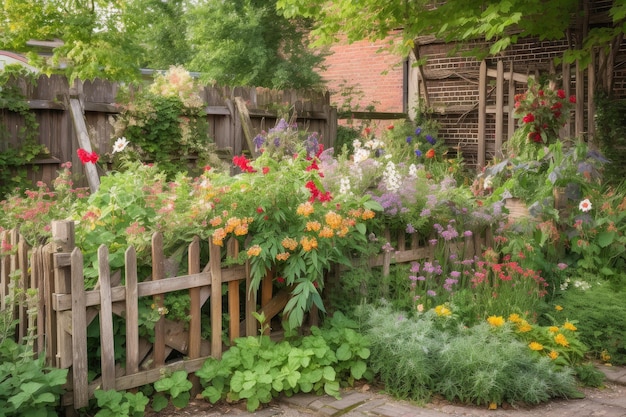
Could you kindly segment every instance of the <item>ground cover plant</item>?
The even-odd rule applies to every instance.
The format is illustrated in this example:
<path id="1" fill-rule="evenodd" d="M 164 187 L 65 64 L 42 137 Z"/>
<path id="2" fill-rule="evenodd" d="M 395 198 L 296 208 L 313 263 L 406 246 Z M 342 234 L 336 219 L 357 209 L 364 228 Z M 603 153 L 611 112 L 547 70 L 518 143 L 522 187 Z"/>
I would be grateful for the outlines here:
<path id="1" fill-rule="evenodd" d="M 287 116 L 266 132 L 261 132 L 252 140 L 260 156 L 236 155 L 229 166 L 207 165 L 197 174 L 160 169 L 159 164 L 145 164 L 129 152 L 136 144 L 126 138 L 112 137 L 112 170 L 102 177 L 99 190 L 90 195 L 71 184 L 71 165 L 64 164 L 56 183 L 14 194 L 0 204 L 7 214 L 0 219 L 0 228 L 18 227 L 33 245 L 47 242 L 50 219 L 72 219 L 76 226 L 76 243 L 84 253 L 86 286 L 93 289 L 97 279 L 97 249 L 102 243 L 108 247 L 111 271 L 123 271 L 123 254 L 130 244 L 137 250 L 141 277 L 150 277 L 149 251 L 152 234 L 162 232 L 171 276 L 186 274 L 185 249 L 194 236 L 222 247 L 231 236 L 240 242 L 240 256 L 223 261 L 228 264 L 249 262 L 253 285 L 257 286 L 270 270 L 277 289 L 287 289 L 293 294 L 281 318 L 288 334 L 299 327 L 313 305 L 326 314 L 331 326 L 313 330 L 310 337 L 277 343 L 264 336 L 238 339 L 221 361 L 209 360 L 200 374 L 209 401 L 244 400 L 252 410 L 279 394 L 315 391 L 336 395 L 342 383 L 349 384 L 362 377 L 377 378 L 395 395 L 425 402 L 435 392 L 453 400 L 497 407 L 504 402 L 537 403 L 556 396 L 577 396 L 576 380 L 597 385 L 599 378 L 587 364 L 590 357 L 624 364 L 624 333 L 617 323 L 607 326 L 619 309 L 606 302 L 607 311 L 589 314 L 594 307 L 586 298 L 610 300 L 607 292 L 624 293 L 624 189 L 605 187 L 600 176 L 606 160 L 587 145 L 526 136 L 537 169 L 532 184 L 541 184 L 541 195 L 529 191 L 539 208 L 520 221 L 508 219 L 505 197 L 518 170 L 511 172 L 506 164 L 481 175 L 471 187 L 460 154 L 450 159 L 433 123 L 397 121 L 375 134 L 366 128 L 341 152 L 323 148 L 316 133 L 302 130 Z M 188 319 L 188 298 L 176 293 L 165 298 L 165 307 L 157 310 L 149 301 L 140 306 L 141 335 L 149 337 L 156 319 L 162 316 L 183 322 Z M 409 242 L 414 237 L 430 251 L 428 257 L 392 266 L 389 276 L 368 265 L 368 257 L 385 253 L 394 259 L 401 239 Z M 167 375 L 154 389 L 163 393 L 152 407 L 188 401 L 186 374 Z M 101 408 L 117 400 L 128 415 L 142 412 L 145 399 L 98 393 Z M 490 236 L 477 253 L 466 250 L 475 235 Z M 554 188 L 564 188 L 564 206 L 555 207 Z M 100 163 L 98 156 L 80 152 L 84 164 Z M 15 250 L 3 241 L 2 254 Z M 338 278 L 329 279 L 331 271 L 339 271 Z M 477 351 L 477 346 L 490 346 L 490 350 Z M 100 335 L 94 324 L 92 337 Z M 352 326 L 344 315 L 358 323 Z"/>

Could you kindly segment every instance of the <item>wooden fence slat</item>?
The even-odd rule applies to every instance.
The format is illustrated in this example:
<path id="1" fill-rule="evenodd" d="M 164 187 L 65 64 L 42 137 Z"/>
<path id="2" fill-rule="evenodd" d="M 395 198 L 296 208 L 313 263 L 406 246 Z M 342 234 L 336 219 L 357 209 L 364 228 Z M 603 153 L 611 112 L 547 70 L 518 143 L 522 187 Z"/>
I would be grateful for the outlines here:
<path id="1" fill-rule="evenodd" d="M 139 358 L 139 338 L 138 301 L 137 278 L 137 263 L 135 247 L 131 246 L 125 251 L 125 269 L 126 291 L 126 374 L 133 374 L 138 372 Z"/>
<path id="2" fill-rule="evenodd" d="M 273 288 L 274 270 L 268 270 L 265 276 L 262 280 L 261 285 L 261 307 L 264 307 L 273 300 Z M 270 334 L 270 329 L 271 328 L 267 327 L 264 332 L 265 336 Z M 267 323 L 268 325 L 271 318 L 266 316 Z"/>
<path id="3" fill-rule="evenodd" d="M 486 134 L 486 113 L 487 101 L 486 97 L 487 79 L 487 65 L 484 59 L 481 62 L 479 72 L 479 94 L 478 117 L 478 140 L 477 163 L 478 170 L 479 169 L 485 166 Z"/>
<path id="4" fill-rule="evenodd" d="M 192 359 L 200 357 L 201 339 L 201 310 L 200 289 L 196 287 L 189 290 L 190 301 L 189 348 L 188 356 Z M 188 248 L 188 274 L 195 274 L 200 272 L 200 239 L 196 236 Z"/>
<path id="5" fill-rule="evenodd" d="M 502 60 L 498 60 L 497 65 L 496 88 L 496 102 L 495 125 L 495 148 L 496 152 L 500 151 L 502 147 L 504 132 L 504 64 Z"/>
<path id="6" fill-rule="evenodd" d="M 54 366 L 57 350 L 56 352 L 57 344 L 56 317 L 52 307 L 52 301 L 54 290 L 54 276 L 53 263 L 52 244 L 45 245 L 42 252 L 43 258 L 43 284 L 45 325 L 45 342 L 46 364 L 50 366 Z"/>
<path id="7" fill-rule="evenodd" d="M 75 248 L 72 252 L 71 287 L 72 301 L 72 333 L 71 337 L 72 345 L 72 378 L 74 397 L 74 408 L 77 409 L 88 406 L 89 394 L 88 389 L 87 338 L 86 310 L 84 292 L 83 255 L 79 249 Z"/>
<path id="8" fill-rule="evenodd" d="M 10 260 L 9 256 L 4 256 L 0 257 L 0 309 L 5 311 L 6 307 L 6 297 L 8 294 L 8 288 L 10 268 Z M 9 244 L 9 237 L 7 231 L 0 231 L 0 245 L 4 246 Z"/>
<path id="9" fill-rule="evenodd" d="M 36 351 L 38 355 L 42 355 L 45 351 L 45 346 L 44 348 L 46 330 L 45 325 L 46 319 L 45 312 L 46 302 L 44 268 L 44 249 L 42 246 L 33 247 L 31 258 L 31 287 L 37 289 L 37 299 L 36 306 L 37 310 L 36 323 Z"/>
<path id="10" fill-rule="evenodd" d="M 101 299 L 100 312 L 99 318 L 100 322 L 101 363 L 102 375 L 102 390 L 108 390 L 115 389 L 115 359 L 114 346 L 113 317 L 111 295 L 111 282 L 109 260 L 109 254 L 107 246 L 103 244 L 98 250 L 99 279 Z"/>
<path id="11" fill-rule="evenodd" d="M 251 266 L 249 260 L 247 260 L 245 266 L 245 288 L 246 294 L 245 317 L 245 336 L 256 336 L 257 330 L 257 324 L 252 313 L 256 311 L 256 305 L 257 293 L 256 289 L 252 288 L 251 270 Z"/>
<path id="12" fill-rule="evenodd" d="M 222 355 L 222 301 L 221 286 L 222 282 L 221 277 L 221 248 L 209 240 L 209 261 L 211 276 L 211 291 L 210 304 L 211 326 L 211 356 L 219 360 Z"/>
<path id="13" fill-rule="evenodd" d="M 57 331 L 56 366 L 62 369 L 69 368 L 72 364 L 72 336 L 63 330 L 64 321 L 71 324 L 71 320 L 66 313 L 57 314 L 56 320 L 58 325 L 56 331 Z M 74 230 L 74 223 L 69 221 L 54 221 L 51 223 L 52 231 L 52 253 L 61 252 L 70 253 L 73 251 L 75 243 Z M 72 279 L 70 262 L 70 266 L 57 268 L 55 265 L 54 272 L 54 287 L 56 292 L 63 294 L 71 294 L 71 285 Z"/>
<path id="14" fill-rule="evenodd" d="M 229 323 L 229 333 L 230 341 L 233 342 L 235 338 L 240 337 L 240 308 L 239 281 L 232 281 L 228 283 L 228 309 L 230 318 Z M 239 242 L 235 239 L 230 239 L 228 246 L 228 256 L 236 259 L 239 254 Z"/>
<path id="15" fill-rule="evenodd" d="M 155 233 L 152 237 L 152 281 L 162 280 L 165 276 L 164 263 L 165 258 L 163 251 L 163 236 L 159 233 Z M 165 342 L 164 317 L 162 314 L 155 324 L 154 333 L 154 346 L 153 350 L 154 354 L 154 362 L 157 367 L 164 365 L 165 361 Z M 163 294 L 154 295 L 154 307 L 160 311 L 164 308 L 164 298 Z"/>
<path id="16" fill-rule="evenodd" d="M 28 252 L 29 248 L 26 242 L 22 236 L 18 234 L 18 267 L 20 270 L 20 275 L 17 285 L 17 289 L 19 293 L 18 300 L 18 315 L 17 317 L 19 321 L 18 329 L 18 342 L 22 342 L 23 338 L 27 336 L 29 319 L 27 312 L 28 305 L 27 300 L 27 291 L 30 287 L 29 282 L 29 271 Z"/>

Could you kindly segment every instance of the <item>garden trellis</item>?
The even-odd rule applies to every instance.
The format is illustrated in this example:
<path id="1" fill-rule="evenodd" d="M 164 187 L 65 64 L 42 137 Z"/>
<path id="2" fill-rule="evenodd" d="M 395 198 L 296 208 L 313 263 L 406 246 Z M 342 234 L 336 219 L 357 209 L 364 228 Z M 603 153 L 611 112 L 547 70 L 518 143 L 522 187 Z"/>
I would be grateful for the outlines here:
<path id="1" fill-rule="evenodd" d="M 268 322 L 282 311 L 290 298 L 289 287 L 273 293 L 273 274 L 269 272 L 256 293 L 251 284 L 248 264 L 225 267 L 221 264 L 224 253 L 221 248 L 209 242 L 208 264 L 201 266 L 201 242 L 196 238 L 189 244 L 187 252 L 188 275 L 166 276 L 162 235 L 154 233 L 151 244 L 152 271 L 149 277 L 138 276 L 136 254 L 132 246 L 126 250 L 124 271 L 125 283 L 120 285 L 121 271 L 111 271 L 108 262 L 108 249 L 102 245 L 99 250 L 99 279 L 95 290 L 85 290 L 82 252 L 74 246 L 73 222 L 57 221 L 51 224 L 53 239 L 45 246 L 29 247 L 16 230 L 1 232 L 0 237 L 6 251 L 0 259 L 0 292 L 3 309 L 7 307 L 7 296 L 16 288 L 37 290 L 27 304 L 16 309 L 15 316 L 19 321 L 17 339 L 25 338 L 29 330 L 36 326 L 34 350 L 45 356 L 48 364 L 63 369 L 72 368 L 63 404 L 77 409 L 86 406 L 95 389 L 127 390 L 158 381 L 164 373 L 182 370 L 191 373 L 199 369 L 208 357 L 220 357 L 225 347 L 222 337 L 232 340 L 237 337 L 257 334 L 260 328 L 252 313 L 264 314 Z M 190 303 L 188 324 L 176 322 L 161 316 L 155 324 L 154 342 L 139 336 L 138 303 L 142 297 L 150 297 L 157 311 L 163 307 L 163 299 L 168 293 L 187 291 Z M 383 278 L 388 276 L 391 264 L 427 259 L 433 256 L 433 247 L 414 234 L 407 241 L 405 233 L 385 233 L 397 248 L 357 262 L 366 262 L 369 267 L 382 267 Z M 88 364 L 87 327 L 99 317 L 101 363 L 99 376 L 90 382 L 87 378 L 93 364 Z M 490 239 L 488 230 L 485 235 L 474 234 L 450 246 L 449 250 L 469 256 L 479 253 Z M 125 362 L 117 361 L 113 316 L 123 317 L 125 325 Z M 211 332 L 210 341 L 201 338 L 201 310 L 206 303 L 208 307 Z M 340 267 L 329 274 L 328 292 L 339 283 Z M 232 240 L 225 245 L 228 256 L 237 256 L 238 243 Z M 310 313 L 310 324 L 317 324 L 316 310 Z M 228 315 L 228 324 L 224 320 L 224 315 Z"/>

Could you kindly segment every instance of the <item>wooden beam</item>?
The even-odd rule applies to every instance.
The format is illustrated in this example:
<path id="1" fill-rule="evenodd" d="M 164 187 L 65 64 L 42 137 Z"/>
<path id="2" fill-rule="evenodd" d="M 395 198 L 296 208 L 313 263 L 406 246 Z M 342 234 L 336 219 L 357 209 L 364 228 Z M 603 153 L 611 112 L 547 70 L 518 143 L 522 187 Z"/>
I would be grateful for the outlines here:
<path id="1" fill-rule="evenodd" d="M 479 95 L 478 118 L 478 140 L 477 163 L 477 168 L 480 169 L 485 166 L 486 152 L 486 104 L 487 100 L 486 97 L 487 75 L 487 65 L 485 60 L 483 60 L 480 65 L 479 76 Z"/>
<path id="2" fill-rule="evenodd" d="M 79 147 L 91 153 L 92 149 L 82 109 L 81 104 L 78 98 L 70 98 L 70 111 L 76 133 L 78 140 Z M 99 188 L 100 182 L 95 164 L 89 162 L 84 165 L 85 172 L 91 192 L 94 193 Z"/>
<path id="3" fill-rule="evenodd" d="M 497 63 L 496 92 L 496 101 L 495 124 L 495 151 L 497 156 L 502 156 L 502 149 L 504 130 L 504 83 L 504 65 L 501 59 Z"/>

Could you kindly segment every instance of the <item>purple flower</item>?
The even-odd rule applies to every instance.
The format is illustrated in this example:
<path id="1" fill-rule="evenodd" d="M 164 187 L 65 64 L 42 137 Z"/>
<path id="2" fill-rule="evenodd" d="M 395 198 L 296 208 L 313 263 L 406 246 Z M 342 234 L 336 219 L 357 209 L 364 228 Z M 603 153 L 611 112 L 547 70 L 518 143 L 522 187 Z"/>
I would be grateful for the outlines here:
<path id="1" fill-rule="evenodd" d="M 437 239 L 431 239 L 430 241 L 429 239 L 429 243 L 432 247 L 433 246 L 437 245 L 438 241 Z"/>
<path id="2" fill-rule="evenodd" d="M 427 293 L 428 296 L 435 297 L 437 295 L 435 291 L 431 290 L 428 290 Z"/>
<path id="3" fill-rule="evenodd" d="M 421 217 L 426 217 L 430 216 L 431 212 L 431 210 L 429 209 L 423 209 L 421 213 L 420 214 Z"/>
<path id="4" fill-rule="evenodd" d="M 417 281 L 418 279 L 418 277 L 414 275 L 410 275 L 412 276 L 409 276 L 409 279 L 412 281 Z"/>
<path id="5" fill-rule="evenodd" d="M 410 272 L 414 273 L 418 273 L 420 269 L 420 264 L 416 262 L 412 262 L 411 265 Z"/>
<path id="6" fill-rule="evenodd" d="M 466 237 L 470 237 L 474 234 L 473 233 L 471 230 L 468 230 L 464 231 L 463 235 Z"/>
<path id="7" fill-rule="evenodd" d="M 421 127 L 418 127 L 415 131 L 415 135 L 419 136 L 420 135 L 422 130 Z"/>
<path id="8" fill-rule="evenodd" d="M 265 138 L 260 134 L 259 134 L 253 139 L 254 145 L 255 143 L 256 148 L 260 148 L 265 141 Z"/>
<path id="9" fill-rule="evenodd" d="M 381 249 L 386 252 L 390 252 L 390 251 L 394 250 L 394 249 L 388 241 L 385 245 L 383 245 Z"/>
<path id="10" fill-rule="evenodd" d="M 457 279 L 459 278 L 461 274 L 460 271 L 451 271 L 450 274 L 451 277 Z"/>
<path id="11" fill-rule="evenodd" d="M 413 225 L 409 223 L 406 227 L 405 232 L 409 234 L 412 234 L 416 232 L 416 230 L 413 226 Z"/>
<path id="12" fill-rule="evenodd" d="M 427 279 L 423 276 L 418 276 L 417 279 L 419 281 L 424 281 Z"/>
<path id="13" fill-rule="evenodd" d="M 417 157 L 421 157 L 422 156 L 422 152 L 418 149 L 415 150 L 415 154 Z"/>
<path id="14" fill-rule="evenodd" d="M 410 136 L 409 135 L 406 139 L 407 144 L 410 144 L 412 141 L 412 137 Z"/>
<path id="15" fill-rule="evenodd" d="M 426 134 L 426 140 L 432 145 L 434 145 L 436 143 L 436 139 L 432 136 L 428 134 L 427 136 Z"/>
<path id="16" fill-rule="evenodd" d="M 558 263 L 557 266 L 559 269 L 559 270 L 563 270 L 567 268 L 568 266 L 567 264 L 563 263 Z"/>

